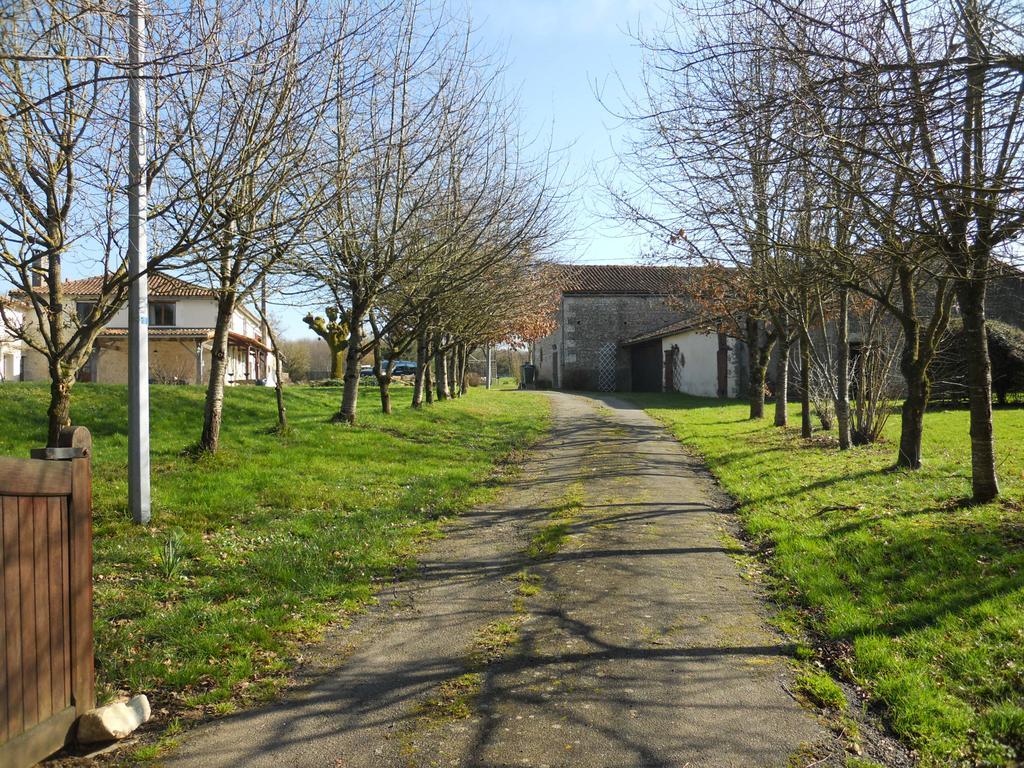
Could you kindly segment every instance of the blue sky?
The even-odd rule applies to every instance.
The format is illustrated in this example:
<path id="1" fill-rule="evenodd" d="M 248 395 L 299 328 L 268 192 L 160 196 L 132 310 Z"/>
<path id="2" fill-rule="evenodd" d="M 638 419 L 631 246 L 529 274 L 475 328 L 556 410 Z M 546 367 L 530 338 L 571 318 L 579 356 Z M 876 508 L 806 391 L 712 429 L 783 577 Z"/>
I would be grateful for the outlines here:
<path id="1" fill-rule="evenodd" d="M 598 100 L 595 91 L 612 107 L 622 104 L 623 88 L 635 89 L 639 82 L 641 55 L 629 32 L 660 25 L 665 13 L 656 0 L 468 0 L 468 5 L 480 42 L 503 52 L 508 62 L 506 78 L 509 87 L 519 92 L 524 124 L 528 131 L 545 136 L 552 131 L 555 146 L 565 148 L 570 175 L 581 181 L 574 207 L 576 216 L 575 239 L 567 253 L 574 261 L 590 263 L 620 263 L 637 259 L 643 243 L 632 230 L 615 224 L 598 214 L 605 205 L 593 169 L 604 169 L 614 162 L 615 147 L 624 140 L 627 130 Z"/>

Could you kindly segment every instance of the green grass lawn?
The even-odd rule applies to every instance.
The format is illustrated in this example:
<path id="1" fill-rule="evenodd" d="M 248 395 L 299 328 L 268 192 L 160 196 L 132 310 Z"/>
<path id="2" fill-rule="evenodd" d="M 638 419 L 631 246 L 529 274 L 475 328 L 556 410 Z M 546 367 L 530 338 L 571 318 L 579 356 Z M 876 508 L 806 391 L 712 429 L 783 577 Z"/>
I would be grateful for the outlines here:
<path id="1" fill-rule="evenodd" d="M 184 452 L 199 438 L 204 394 L 198 387 L 152 387 L 153 521 L 146 528 L 130 524 L 126 510 L 127 418 L 125 386 L 78 385 L 73 393 L 72 421 L 89 428 L 94 436 L 95 590 L 97 671 L 101 694 L 146 692 L 167 712 L 229 711 L 239 703 L 269 695 L 282 683 L 297 641 L 315 638 L 327 623 L 370 600 L 376 583 L 411 563 L 417 543 L 438 530 L 438 520 L 488 498 L 495 469 L 510 453 L 536 439 L 547 426 L 547 399 L 535 393 L 471 391 L 466 397 L 414 412 L 408 405 L 408 388 L 394 388 L 395 412 L 387 418 L 379 413 L 376 388 L 363 387 L 358 428 L 327 423 L 340 401 L 340 389 L 296 387 L 285 390 L 291 431 L 285 438 L 269 432 L 276 422 L 273 390 L 234 387 L 227 391 L 221 453 L 195 461 Z M 45 444 L 47 387 L 33 384 L 0 384 L 0 455 L 27 457 L 29 448 Z"/>
<path id="2" fill-rule="evenodd" d="M 779 620 L 811 627 L 842 654 L 837 670 L 881 703 L 895 731 L 920 752 L 924 765 L 948 765 L 961 760 L 969 764 L 1004 765 L 1024 756 L 1024 409 L 996 410 L 995 425 L 1004 500 L 982 506 L 966 505 L 970 489 L 968 418 L 966 412 L 935 412 L 927 415 L 924 442 L 925 467 L 917 472 L 891 472 L 899 426 L 898 415 L 887 424 L 887 444 L 838 452 L 825 438 L 805 443 L 794 430 L 780 431 L 767 421 L 748 422 L 746 404 L 664 395 L 636 395 L 633 399 L 674 430 L 679 439 L 702 454 L 726 490 L 737 499 L 742 522 L 769 564 L 773 589 L 784 607 Z"/>

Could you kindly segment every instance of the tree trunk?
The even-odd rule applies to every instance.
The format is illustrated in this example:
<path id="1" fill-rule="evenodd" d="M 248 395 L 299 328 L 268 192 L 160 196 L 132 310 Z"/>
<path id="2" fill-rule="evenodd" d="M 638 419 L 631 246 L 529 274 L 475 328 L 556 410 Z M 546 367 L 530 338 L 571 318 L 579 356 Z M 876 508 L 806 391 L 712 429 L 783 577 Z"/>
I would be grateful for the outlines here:
<path id="1" fill-rule="evenodd" d="M 276 338 L 268 323 L 265 322 L 268 337 L 271 343 L 272 352 L 275 360 L 275 393 L 277 409 L 278 423 L 278 431 L 284 433 L 287 429 L 287 419 L 286 410 L 283 393 L 282 372 L 282 365 Z"/>
<path id="2" fill-rule="evenodd" d="M 801 419 L 801 436 L 805 439 L 811 438 L 813 434 L 810 388 L 811 372 L 811 348 L 809 336 L 805 331 L 800 340 L 800 375 Z"/>
<path id="3" fill-rule="evenodd" d="M 458 345 L 455 345 L 446 357 L 446 378 L 448 390 L 448 396 L 453 399 L 458 398 L 460 393 L 457 377 L 458 363 L 457 364 L 458 352 Z"/>
<path id="4" fill-rule="evenodd" d="M 429 405 L 433 404 L 434 400 L 434 385 L 431 365 L 432 361 L 428 353 L 424 368 L 424 390 L 426 403 Z"/>
<path id="5" fill-rule="evenodd" d="M 393 373 L 393 361 L 386 368 L 383 364 L 379 343 L 375 343 L 373 353 L 374 360 L 373 371 L 378 387 L 382 413 L 386 415 L 392 413 L 390 389 Z M 378 335 L 376 326 L 371 319 L 375 337 Z M 391 356 L 395 357 L 395 350 L 391 350 Z"/>
<path id="6" fill-rule="evenodd" d="M 357 311 L 353 308 L 349 331 L 349 341 L 346 354 L 342 400 L 340 411 L 334 417 L 334 422 L 342 422 L 352 425 L 356 423 L 357 414 L 358 392 L 360 380 L 360 352 L 362 344 L 361 330 L 362 326 L 362 313 Z"/>
<path id="7" fill-rule="evenodd" d="M 459 376 L 459 387 L 461 395 L 465 395 L 468 391 L 468 363 L 470 351 L 465 343 L 461 345 Z"/>
<path id="8" fill-rule="evenodd" d="M 775 414 L 774 425 L 778 427 L 786 427 L 788 423 L 788 391 L 789 363 L 791 342 L 783 331 L 779 336 L 778 346 L 779 352 L 775 386 Z"/>
<path id="9" fill-rule="evenodd" d="M 907 388 L 907 396 L 901 409 L 902 417 L 900 443 L 896 466 L 911 469 L 920 469 L 922 461 L 922 447 L 923 421 L 930 393 L 930 382 L 925 368 L 919 362 L 907 360 L 901 367 Z"/>
<path id="10" fill-rule="evenodd" d="M 447 353 L 441 349 L 440 341 L 435 341 L 436 346 L 435 353 L 435 370 L 437 398 L 440 402 L 448 399 L 449 395 Z"/>
<path id="11" fill-rule="evenodd" d="M 208 381 L 204 413 L 204 424 L 198 448 L 203 452 L 214 454 L 218 450 L 223 414 L 225 379 L 228 363 L 228 344 L 230 323 L 235 307 L 234 295 L 227 295 L 218 300 L 218 310 L 211 353 L 210 377 Z"/>
<path id="12" fill-rule="evenodd" d="M 286 432 L 288 427 L 286 409 L 283 392 L 283 385 L 281 380 L 282 372 L 282 368 L 279 356 L 275 354 L 275 393 L 277 406 L 278 422 L 278 428 L 280 432 Z"/>
<path id="13" fill-rule="evenodd" d="M 342 375 L 344 355 L 343 356 L 344 348 L 333 348 L 329 347 L 330 351 L 330 366 L 329 379 L 340 379 Z"/>
<path id="14" fill-rule="evenodd" d="M 57 447 L 60 433 L 64 427 L 70 426 L 70 397 L 75 378 L 62 375 L 60 371 L 60 363 L 50 364 L 50 401 L 48 409 L 48 426 L 47 447 Z"/>
<path id="15" fill-rule="evenodd" d="M 414 379 L 412 407 L 417 409 L 422 407 L 424 394 L 424 385 L 427 365 L 426 334 L 420 333 L 417 340 L 417 356 L 416 360 L 417 364 Z"/>
<path id="16" fill-rule="evenodd" d="M 972 495 L 975 502 L 986 502 L 997 498 L 1000 493 L 996 471 L 992 411 L 991 365 L 988 348 L 985 309 L 986 284 L 984 279 L 957 281 L 956 291 L 963 322 L 964 338 L 964 353 L 967 364 L 967 378 L 970 418 L 971 461 L 972 473 Z"/>
<path id="17" fill-rule="evenodd" d="M 849 290 L 844 287 L 839 290 L 839 303 L 837 323 L 837 356 L 837 393 L 835 407 L 839 436 L 839 446 L 841 450 L 847 450 L 852 445 L 849 394 L 850 385 L 849 380 L 849 365 L 850 361 L 849 346 Z"/>
<path id="18" fill-rule="evenodd" d="M 767 380 L 767 374 L 771 357 L 776 341 L 775 336 L 764 333 L 764 327 L 761 321 L 754 319 L 747 319 L 748 357 L 750 373 L 749 385 L 750 419 L 760 419 L 764 417 L 765 411 L 765 395 Z"/>
<path id="19" fill-rule="evenodd" d="M 384 375 L 378 379 L 382 413 L 385 414 L 392 414 L 390 390 L 390 377 Z"/>

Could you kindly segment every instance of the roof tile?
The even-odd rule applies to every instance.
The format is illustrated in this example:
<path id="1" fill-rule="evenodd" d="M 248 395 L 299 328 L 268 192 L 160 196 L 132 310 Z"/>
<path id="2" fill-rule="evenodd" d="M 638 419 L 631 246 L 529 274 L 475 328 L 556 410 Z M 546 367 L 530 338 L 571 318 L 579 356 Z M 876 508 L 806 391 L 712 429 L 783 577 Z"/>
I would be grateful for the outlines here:
<path id="1" fill-rule="evenodd" d="M 684 288 L 684 281 L 687 270 L 683 267 L 639 265 L 566 265 L 561 268 L 561 281 L 563 294 L 636 294 L 669 295 L 681 292 Z"/>
<path id="2" fill-rule="evenodd" d="M 153 273 L 148 276 L 148 291 L 150 296 L 177 297 L 199 297 L 212 298 L 216 297 L 216 292 L 210 288 L 188 282 L 179 278 L 160 273 Z M 64 291 L 66 295 L 83 297 L 98 296 L 102 292 L 104 279 L 101 275 L 86 278 L 64 281 Z"/>

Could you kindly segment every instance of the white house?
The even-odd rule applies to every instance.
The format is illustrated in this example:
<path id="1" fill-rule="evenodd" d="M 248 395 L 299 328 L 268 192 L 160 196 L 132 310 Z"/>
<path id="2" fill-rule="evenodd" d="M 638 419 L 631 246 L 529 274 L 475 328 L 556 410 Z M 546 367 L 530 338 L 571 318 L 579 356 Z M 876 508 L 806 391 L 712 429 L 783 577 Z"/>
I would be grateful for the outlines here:
<path id="1" fill-rule="evenodd" d="M 663 391 L 674 391 L 697 396 L 725 398 L 739 398 L 746 392 L 748 375 L 747 348 L 743 342 L 721 333 L 712 333 L 690 320 L 683 320 L 627 340 L 622 344 L 632 350 L 634 356 L 660 361 Z"/>
<path id="2" fill-rule="evenodd" d="M 24 344 L 14 331 L 24 324 L 24 308 L 18 303 L 0 298 L 1 305 L 0 310 L 0 381 L 15 381 L 21 379 L 24 353 Z"/>
<path id="3" fill-rule="evenodd" d="M 150 381 L 156 383 L 206 384 L 208 378 L 217 309 L 217 293 L 211 289 L 170 276 L 157 273 L 149 276 L 149 359 Z M 228 344 L 228 367 L 226 378 L 227 384 L 250 383 L 272 386 L 274 382 L 274 359 L 264 329 L 256 313 L 243 306 L 237 310 L 231 320 Z M 128 383 L 128 308 L 121 308 L 97 337 L 92 355 L 79 374 L 79 380 L 104 383 Z M 82 316 L 89 312 L 100 294 L 102 277 L 65 281 L 64 295 L 69 309 Z M 24 381 L 48 380 L 45 358 L 35 351 L 27 350 L 24 359 Z"/>

